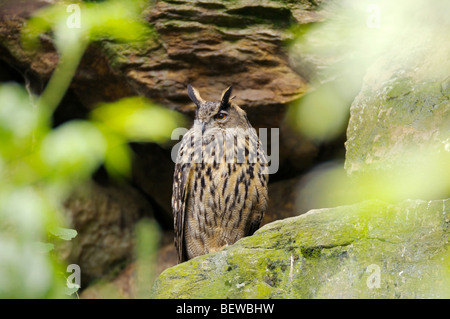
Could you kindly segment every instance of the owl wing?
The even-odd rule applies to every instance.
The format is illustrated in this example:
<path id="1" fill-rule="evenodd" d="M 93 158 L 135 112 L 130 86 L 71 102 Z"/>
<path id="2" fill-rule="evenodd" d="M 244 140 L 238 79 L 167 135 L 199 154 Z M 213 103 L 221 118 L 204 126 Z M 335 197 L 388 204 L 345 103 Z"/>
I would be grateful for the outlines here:
<path id="1" fill-rule="evenodd" d="M 261 143 L 257 137 L 256 134 L 251 137 L 255 138 L 257 145 L 257 162 L 254 166 L 254 177 L 252 178 L 256 188 L 255 193 L 255 202 L 253 203 L 251 215 L 249 219 L 249 223 L 247 231 L 246 236 L 251 236 L 258 229 L 266 211 L 268 206 L 268 182 L 269 176 L 268 171 L 268 162 L 267 157 L 262 147 Z"/>
<path id="2" fill-rule="evenodd" d="M 251 236 L 260 226 L 260 225 L 268 206 L 268 191 L 267 189 L 268 177 L 266 174 L 265 176 L 257 177 L 259 180 L 255 182 L 260 183 L 256 188 L 256 199 L 253 204 L 248 226 L 246 236 Z"/>
<path id="3" fill-rule="evenodd" d="M 184 243 L 184 230 L 185 218 L 188 204 L 190 184 L 192 179 L 192 165 L 186 158 L 184 154 L 186 150 L 187 139 L 183 138 L 175 166 L 172 199 L 172 206 L 174 217 L 174 230 L 175 234 L 174 239 L 179 263 L 187 260 L 186 249 Z"/>

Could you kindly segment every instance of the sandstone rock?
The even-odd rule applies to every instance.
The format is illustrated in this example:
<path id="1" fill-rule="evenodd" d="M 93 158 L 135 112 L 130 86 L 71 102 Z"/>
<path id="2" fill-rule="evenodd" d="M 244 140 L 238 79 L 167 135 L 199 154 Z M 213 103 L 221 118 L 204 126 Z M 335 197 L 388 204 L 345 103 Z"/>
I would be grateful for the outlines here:
<path id="1" fill-rule="evenodd" d="M 291 101 L 301 95 L 306 87 L 305 81 L 289 67 L 287 56 L 280 48 L 280 44 L 289 38 L 289 34 L 285 31 L 292 16 L 291 10 L 283 2 L 265 1 L 243 1 L 235 3 L 226 1 L 203 2 L 191 1 L 180 1 L 174 2 L 158 1 L 149 12 L 148 20 L 154 25 L 159 35 L 158 41 L 160 46 L 152 48 L 144 54 L 148 57 L 139 65 L 133 65 L 133 72 L 128 74 L 131 83 L 143 89 L 150 96 L 162 101 L 165 105 L 179 107 L 180 101 L 190 104 L 185 91 L 185 83 L 191 82 L 194 86 L 203 88 L 205 98 L 217 98 L 217 93 L 232 83 L 235 87 L 236 101 L 245 107 L 270 105 L 274 108 Z M 156 49 L 161 54 L 153 54 Z"/>
<path id="2" fill-rule="evenodd" d="M 119 272 L 113 271 L 102 278 L 102 280 L 95 282 L 82 291 L 79 298 L 86 299 L 94 299 L 119 298 L 123 299 L 140 298 L 148 297 L 148 295 L 143 296 L 139 296 L 138 291 L 138 285 L 139 283 L 136 276 L 137 270 L 136 271 L 137 266 L 136 259 Z M 173 232 L 167 232 L 162 235 L 161 245 L 158 251 L 156 259 L 152 261 L 155 267 L 155 275 L 157 276 L 164 270 L 177 264 L 177 255 L 173 241 Z M 153 265 L 148 265 L 148 269 Z M 147 291 L 150 289 L 147 286 Z"/>
<path id="3" fill-rule="evenodd" d="M 145 144 L 137 144 L 133 145 L 133 149 L 137 156 L 135 157 L 132 169 L 133 180 L 136 187 L 149 196 L 155 203 L 155 215 L 161 224 L 166 228 L 170 229 L 173 225 L 173 219 L 171 201 L 174 166 L 170 156 L 170 149 L 165 149 L 154 143 L 147 143 Z"/>
<path id="4" fill-rule="evenodd" d="M 111 100 L 137 93 L 142 94 L 164 105 L 184 111 L 189 110 L 191 105 L 186 93 L 186 82 L 201 88 L 205 98 L 217 98 L 217 93 L 232 83 L 235 87 L 236 101 L 245 108 L 249 107 L 256 127 L 267 127 L 267 122 L 276 127 L 275 122 L 264 120 L 253 108 L 266 107 L 265 111 L 281 119 L 279 108 L 301 96 L 308 86 L 300 74 L 291 68 L 287 54 L 281 44 L 292 37 L 287 29 L 292 22 L 309 23 L 321 20 L 314 11 L 318 5 L 308 1 L 293 2 L 287 1 L 248 1 L 232 2 L 220 0 L 203 2 L 187 1 L 156 1 L 153 7 L 148 7 L 144 13 L 150 25 L 154 26 L 158 36 L 153 39 L 147 39 L 144 46 L 138 47 L 104 41 L 91 45 L 85 55 L 71 86 L 90 108 L 100 101 Z M 15 1 L 7 1 L 2 7 L 0 30 L 0 42 L 4 59 L 21 69 L 34 74 L 44 81 L 48 79 L 57 63 L 58 57 L 48 36 L 41 36 L 42 47 L 39 51 L 27 52 L 20 45 L 20 31 L 24 23 L 37 9 L 48 5 L 49 1 L 37 0 L 25 2 L 19 7 Z"/>
<path id="5" fill-rule="evenodd" d="M 108 276 L 101 281 L 89 286 L 80 293 L 79 297 L 82 299 L 129 299 L 135 297 L 135 264 L 130 262 L 123 271 L 113 279 L 108 280 Z"/>
<path id="6" fill-rule="evenodd" d="M 203 1 L 184 1 L 156 1 L 153 6 L 145 8 L 142 15 L 156 31 L 156 37 L 146 39 L 144 45 L 122 44 L 106 40 L 91 43 L 84 55 L 64 101 L 56 112 L 58 121 L 69 121 L 71 114 L 83 117 L 101 101 L 112 101 L 132 95 L 143 95 L 161 104 L 182 112 L 192 119 L 193 105 L 187 95 L 186 86 L 188 82 L 199 88 L 204 98 L 217 99 L 223 88 L 233 84 L 237 103 L 247 110 L 250 121 L 255 128 L 280 128 L 280 168 L 277 179 L 289 178 L 311 166 L 318 153 L 319 146 L 294 132 L 284 121 L 284 114 L 288 104 L 302 96 L 309 87 L 302 72 L 308 73 L 306 69 L 292 67 L 285 44 L 293 36 L 289 28 L 292 22 L 305 24 L 323 20 L 314 1 L 271 1 L 265 0 L 232 2 L 223 0 Z M 50 36 L 46 34 L 40 36 L 41 47 L 34 51 L 26 51 L 20 43 L 20 32 L 27 19 L 38 9 L 57 1 L 36 0 L 32 1 L 7 1 L 0 6 L 0 59 L 21 73 L 34 93 L 41 93 L 57 64 L 58 58 Z M 137 156 L 133 168 L 133 183 L 143 191 L 157 207 L 156 216 L 166 228 L 170 226 L 172 217 L 170 203 L 173 164 L 167 159 L 171 149 L 154 145 L 135 147 Z M 69 104 L 72 110 L 67 112 Z"/>
<path id="7" fill-rule="evenodd" d="M 448 23 L 441 24 L 438 13 L 439 7 L 430 7 L 425 3 L 422 8 L 424 12 L 418 15 L 422 20 L 417 21 L 417 28 L 403 30 L 403 38 L 389 48 L 389 52 L 384 52 L 374 64 L 367 71 L 361 91 L 352 103 L 350 111 L 350 119 L 347 130 L 346 155 L 345 167 L 349 174 L 378 169 L 385 170 L 400 165 L 409 164 L 420 153 L 438 153 L 449 152 L 450 130 L 450 79 L 449 75 L 450 63 L 448 57 L 450 38 L 448 33 L 440 31 L 449 27 Z"/>
<path id="8" fill-rule="evenodd" d="M 272 222 L 278 220 L 298 215 L 299 213 L 296 206 L 297 186 L 299 182 L 299 178 L 290 178 L 292 179 L 278 181 L 273 183 L 269 184 L 269 198 L 270 198 L 268 207 L 264 217 L 261 223 L 261 226 Z"/>
<path id="9" fill-rule="evenodd" d="M 152 206 L 134 189 L 124 184 L 118 185 L 100 185 L 96 183 L 90 183 L 77 189 L 65 203 L 66 212 L 70 227 L 74 228 L 79 233 L 75 238 L 58 248 L 60 255 L 67 263 L 79 265 L 82 270 L 81 278 L 83 287 L 89 282 L 106 274 L 119 264 L 131 261 L 134 256 L 134 236 L 133 232 L 135 224 L 142 216 L 152 217 L 153 211 Z"/>
<path id="10" fill-rule="evenodd" d="M 153 285 L 153 297 L 158 298 L 450 298 L 450 256 L 448 252 L 450 209 L 450 200 L 423 201 L 419 200 L 409 200 L 395 205 L 377 201 L 369 201 L 349 206 L 315 210 L 303 215 L 274 222 L 263 227 L 252 236 L 244 238 L 223 251 L 199 257 L 165 270 Z"/>

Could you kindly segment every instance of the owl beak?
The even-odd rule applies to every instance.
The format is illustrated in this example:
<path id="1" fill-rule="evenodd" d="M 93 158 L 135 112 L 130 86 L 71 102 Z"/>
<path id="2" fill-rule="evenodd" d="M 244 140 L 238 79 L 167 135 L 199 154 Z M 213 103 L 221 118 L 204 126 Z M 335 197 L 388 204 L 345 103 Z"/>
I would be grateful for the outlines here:
<path id="1" fill-rule="evenodd" d="M 202 135 L 203 135 L 206 129 L 206 123 L 204 122 L 201 123 L 201 127 Z"/>
<path id="2" fill-rule="evenodd" d="M 204 122 L 199 120 L 195 120 L 194 125 L 195 126 L 197 130 L 201 129 L 202 135 L 203 135 L 206 129 L 206 122 Z"/>

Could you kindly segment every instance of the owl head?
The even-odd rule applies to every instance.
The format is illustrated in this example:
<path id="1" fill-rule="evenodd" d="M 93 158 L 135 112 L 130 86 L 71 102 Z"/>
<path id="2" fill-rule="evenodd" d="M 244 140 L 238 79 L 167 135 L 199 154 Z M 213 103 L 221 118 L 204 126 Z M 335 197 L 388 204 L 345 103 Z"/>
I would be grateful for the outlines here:
<path id="1" fill-rule="evenodd" d="M 190 85 L 187 86 L 188 94 L 191 100 L 195 103 L 197 107 L 195 119 L 196 124 L 201 126 L 202 133 L 210 129 L 216 129 L 239 128 L 246 129 L 250 126 L 245 111 L 243 110 L 237 105 L 231 101 L 234 97 L 231 98 L 232 86 L 229 87 L 223 91 L 220 101 L 215 102 L 213 101 L 206 101 L 200 96 L 199 91 Z"/>

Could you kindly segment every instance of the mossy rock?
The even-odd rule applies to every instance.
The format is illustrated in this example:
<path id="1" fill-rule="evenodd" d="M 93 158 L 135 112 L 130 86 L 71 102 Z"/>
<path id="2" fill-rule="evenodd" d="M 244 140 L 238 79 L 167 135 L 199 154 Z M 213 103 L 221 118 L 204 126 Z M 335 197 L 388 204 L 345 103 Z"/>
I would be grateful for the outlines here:
<path id="1" fill-rule="evenodd" d="M 449 154 L 450 146 L 450 79 L 449 75 L 450 63 L 448 58 L 450 35 L 434 32 L 431 39 L 421 37 L 412 41 L 408 39 L 393 46 L 392 50 L 384 54 L 368 69 L 360 92 L 353 102 L 350 109 L 350 119 L 347 130 L 345 169 L 349 174 L 377 170 L 386 170 L 413 162 L 421 152 L 425 156 L 436 154 Z"/>
<path id="2" fill-rule="evenodd" d="M 423 201 L 419 200 L 409 200 L 395 205 L 377 201 L 368 201 L 348 206 L 315 210 L 303 215 L 274 222 L 266 225 L 254 234 L 219 252 L 199 257 L 165 270 L 156 281 L 152 289 L 152 296 L 156 298 L 450 298 L 450 252 L 448 248 L 450 217 L 450 200 Z"/>

